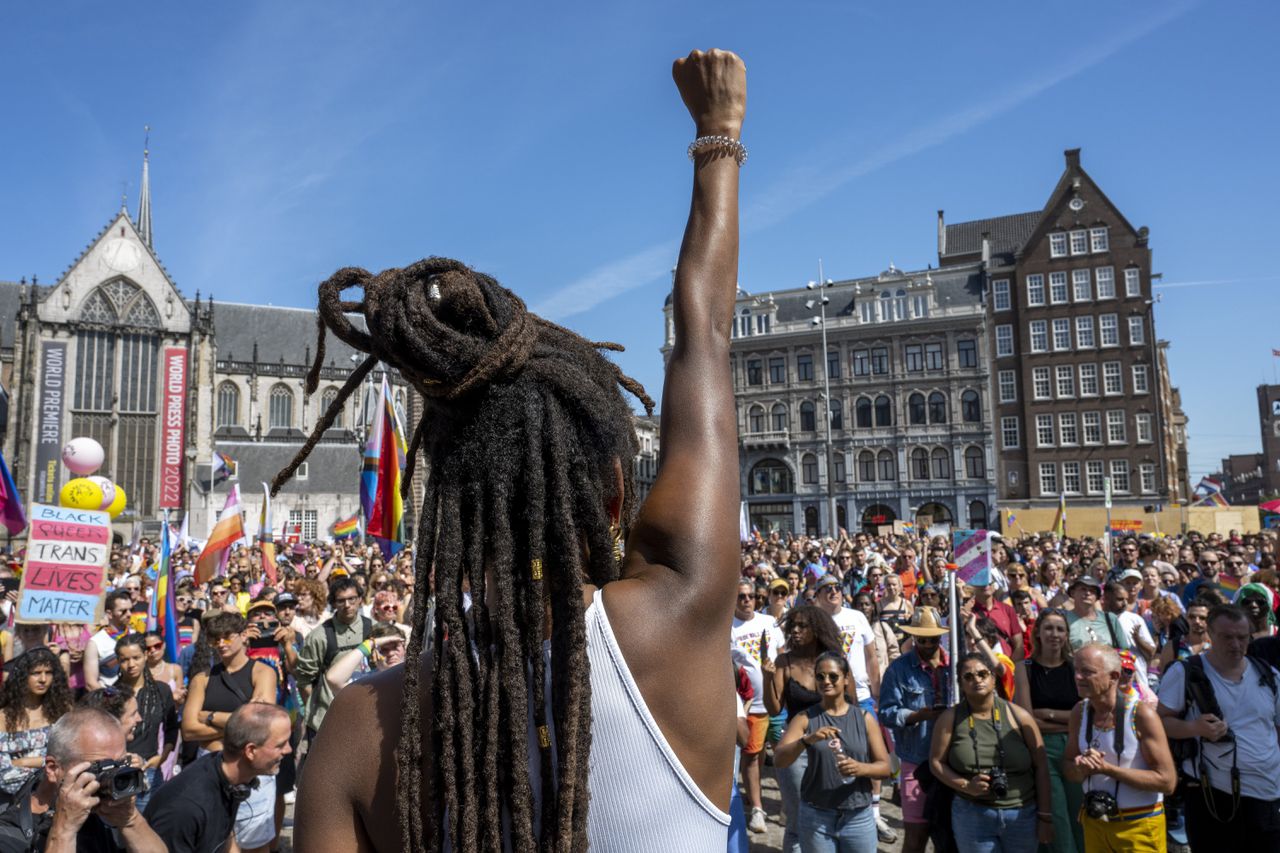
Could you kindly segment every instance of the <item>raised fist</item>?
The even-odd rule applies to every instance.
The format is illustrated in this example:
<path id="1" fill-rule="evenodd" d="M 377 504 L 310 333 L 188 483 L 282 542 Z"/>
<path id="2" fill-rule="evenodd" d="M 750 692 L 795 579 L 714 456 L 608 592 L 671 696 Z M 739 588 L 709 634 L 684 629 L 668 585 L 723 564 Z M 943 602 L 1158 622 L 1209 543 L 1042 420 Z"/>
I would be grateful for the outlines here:
<path id="1" fill-rule="evenodd" d="M 737 138 L 740 134 L 746 103 L 746 84 L 745 65 L 739 57 L 731 52 L 713 49 L 707 52 L 694 50 L 688 56 L 676 60 L 673 65 L 673 78 L 684 102 L 695 123 L 698 135 L 723 135 Z"/>

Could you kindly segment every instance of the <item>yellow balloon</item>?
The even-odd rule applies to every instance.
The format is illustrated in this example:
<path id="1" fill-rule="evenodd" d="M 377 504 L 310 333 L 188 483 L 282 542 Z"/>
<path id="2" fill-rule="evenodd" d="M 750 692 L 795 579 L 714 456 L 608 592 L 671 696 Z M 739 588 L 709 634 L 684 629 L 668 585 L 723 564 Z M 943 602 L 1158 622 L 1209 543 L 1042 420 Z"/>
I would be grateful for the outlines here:
<path id="1" fill-rule="evenodd" d="M 101 506 L 104 497 L 102 488 L 96 483 L 86 478 L 75 478 L 68 481 L 60 491 L 60 506 L 67 508 L 90 510 L 98 510 Z"/>
<path id="2" fill-rule="evenodd" d="M 120 485 L 115 484 L 115 496 L 113 500 L 106 510 L 111 518 L 114 519 L 125 509 L 127 497 L 125 491 Z"/>

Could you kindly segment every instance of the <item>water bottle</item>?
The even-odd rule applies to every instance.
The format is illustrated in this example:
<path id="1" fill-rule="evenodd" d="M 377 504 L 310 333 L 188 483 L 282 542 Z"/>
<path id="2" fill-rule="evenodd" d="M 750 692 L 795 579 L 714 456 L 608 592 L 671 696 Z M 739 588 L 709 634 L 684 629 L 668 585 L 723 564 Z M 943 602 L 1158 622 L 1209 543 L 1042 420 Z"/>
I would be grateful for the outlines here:
<path id="1" fill-rule="evenodd" d="M 833 737 L 828 741 L 828 745 L 832 752 L 837 762 L 847 757 L 843 749 L 842 743 L 840 737 Z M 842 784 L 847 784 L 855 781 L 857 777 L 854 775 L 847 775 L 841 774 Z"/>

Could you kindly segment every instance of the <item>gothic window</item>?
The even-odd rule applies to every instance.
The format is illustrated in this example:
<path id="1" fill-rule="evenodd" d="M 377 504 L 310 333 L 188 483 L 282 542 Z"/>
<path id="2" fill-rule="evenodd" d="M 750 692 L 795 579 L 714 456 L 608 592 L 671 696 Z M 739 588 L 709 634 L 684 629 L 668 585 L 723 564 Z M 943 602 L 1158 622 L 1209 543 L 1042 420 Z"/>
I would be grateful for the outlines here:
<path id="1" fill-rule="evenodd" d="M 322 418 L 324 414 L 335 401 L 338 395 L 337 389 L 331 387 L 325 389 L 322 395 L 321 402 L 321 407 L 319 415 Z M 343 411 L 339 408 L 332 425 L 333 428 L 343 428 Z"/>
<path id="2" fill-rule="evenodd" d="M 110 302 L 100 290 L 95 290 L 85 301 L 81 310 L 81 319 L 86 322 L 108 325 L 115 324 L 118 320 L 116 313 Z"/>
<path id="3" fill-rule="evenodd" d="M 293 405 L 294 399 L 292 390 L 283 385 L 277 385 L 270 391 L 269 402 L 269 429 L 293 427 Z"/>
<path id="4" fill-rule="evenodd" d="M 123 322 L 127 325 L 152 328 L 157 328 L 161 326 L 160 317 L 152 301 L 144 293 L 140 293 L 132 304 Z"/>
<path id="5" fill-rule="evenodd" d="M 239 403 L 240 395 L 237 386 L 231 382 L 224 382 L 219 386 L 217 398 L 217 427 L 234 426 L 240 424 L 239 411 Z"/>

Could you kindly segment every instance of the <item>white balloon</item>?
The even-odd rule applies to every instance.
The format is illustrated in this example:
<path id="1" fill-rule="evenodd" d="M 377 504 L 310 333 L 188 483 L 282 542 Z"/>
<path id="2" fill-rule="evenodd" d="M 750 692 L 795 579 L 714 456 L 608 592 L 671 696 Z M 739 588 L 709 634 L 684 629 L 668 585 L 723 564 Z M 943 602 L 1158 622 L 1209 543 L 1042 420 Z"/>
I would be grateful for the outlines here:
<path id="1" fill-rule="evenodd" d="M 100 468 L 105 458 L 105 453 L 102 447 L 96 440 L 86 437 L 78 437 L 72 439 L 64 448 L 62 454 L 63 461 L 67 468 L 77 475 L 84 476 L 92 474 Z"/>
<path id="2" fill-rule="evenodd" d="M 87 478 L 99 485 L 103 493 L 103 501 L 99 510 L 105 511 L 114 501 L 116 492 L 115 484 L 108 478 L 101 476 L 92 476 Z"/>

